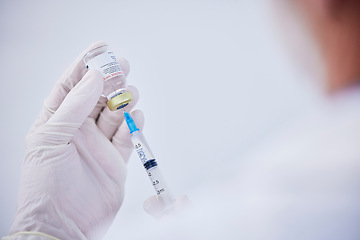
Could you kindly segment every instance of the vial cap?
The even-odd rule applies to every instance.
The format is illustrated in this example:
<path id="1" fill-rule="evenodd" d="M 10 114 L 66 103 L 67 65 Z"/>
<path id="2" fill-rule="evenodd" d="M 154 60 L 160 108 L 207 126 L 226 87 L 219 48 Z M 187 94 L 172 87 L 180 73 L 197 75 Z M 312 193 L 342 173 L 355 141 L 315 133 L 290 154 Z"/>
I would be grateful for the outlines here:
<path id="1" fill-rule="evenodd" d="M 107 103 L 108 107 L 111 111 L 114 111 L 122 108 L 126 106 L 131 102 L 133 98 L 130 92 L 125 92 L 111 98 Z"/>

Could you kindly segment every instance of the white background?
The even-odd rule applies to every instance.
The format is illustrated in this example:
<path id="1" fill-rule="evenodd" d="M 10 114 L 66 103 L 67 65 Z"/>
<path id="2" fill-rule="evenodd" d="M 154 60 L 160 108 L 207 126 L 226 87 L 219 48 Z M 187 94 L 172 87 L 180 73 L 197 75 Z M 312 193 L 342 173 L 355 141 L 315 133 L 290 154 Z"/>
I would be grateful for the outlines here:
<path id="1" fill-rule="evenodd" d="M 41 107 L 43 101 L 60 75 L 78 54 L 94 41 L 105 40 L 111 45 L 117 54 L 128 59 L 131 67 L 128 83 L 137 86 L 140 92 L 140 100 L 137 107 L 145 113 L 146 120 L 144 132 L 168 182 L 176 195 L 185 193 L 197 204 L 196 200 L 204 188 L 208 188 L 236 175 L 236 171 L 233 167 L 237 161 L 241 161 L 241 155 L 268 135 L 298 116 L 301 111 L 307 108 L 316 97 L 309 81 L 293 67 L 279 41 L 278 32 L 274 25 L 265 0 L 249 1 L 222 0 L 142 1 L 137 0 L 103 1 L 12 1 L 0 1 L 0 35 L 1 117 L 0 134 L 0 236 L 6 235 L 15 212 L 21 163 L 25 153 L 24 138 Z M 134 229 L 138 229 L 137 223 L 139 219 L 153 221 L 142 209 L 143 200 L 155 193 L 137 157 L 132 155 L 128 168 L 127 190 L 123 205 L 106 239 L 118 239 L 120 235 L 128 239 Z"/>

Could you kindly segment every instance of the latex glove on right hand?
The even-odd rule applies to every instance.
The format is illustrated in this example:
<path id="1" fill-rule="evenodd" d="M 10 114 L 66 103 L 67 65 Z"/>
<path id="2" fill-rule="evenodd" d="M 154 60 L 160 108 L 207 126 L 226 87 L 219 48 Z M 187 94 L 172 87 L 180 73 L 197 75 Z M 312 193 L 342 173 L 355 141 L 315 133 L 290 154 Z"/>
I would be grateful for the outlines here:
<path id="1" fill-rule="evenodd" d="M 145 211 L 149 214 L 153 216 L 155 218 L 160 218 L 166 216 L 175 216 L 180 215 L 186 212 L 191 208 L 192 204 L 191 202 L 186 195 L 180 195 L 175 201 L 170 209 L 167 208 L 162 200 L 156 195 L 152 196 L 145 201 L 143 206 Z"/>

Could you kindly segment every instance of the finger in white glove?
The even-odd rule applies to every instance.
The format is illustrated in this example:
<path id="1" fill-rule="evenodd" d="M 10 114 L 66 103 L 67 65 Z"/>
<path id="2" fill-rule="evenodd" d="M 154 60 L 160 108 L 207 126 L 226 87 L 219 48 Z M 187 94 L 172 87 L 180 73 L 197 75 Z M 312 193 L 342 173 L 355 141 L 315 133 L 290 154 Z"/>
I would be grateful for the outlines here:
<path id="1" fill-rule="evenodd" d="M 84 76 L 87 72 L 86 66 L 83 60 L 83 56 L 88 52 L 98 47 L 107 44 L 100 41 L 93 44 L 81 53 L 65 71 L 60 78 L 56 83 L 48 97 L 45 99 L 43 108 L 37 118 L 29 132 L 34 131 L 37 127 L 47 122 L 47 121 L 52 115 L 60 106 L 67 95 L 76 85 Z"/>
<path id="2" fill-rule="evenodd" d="M 145 201 L 143 206 L 145 211 L 149 214 L 153 216 L 155 218 L 160 218 L 166 215 L 174 216 L 179 215 L 180 215 L 186 212 L 191 208 L 192 204 L 191 202 L 186 195 L 180 195 L 176 200 L 171 209 L 168 209 L 165 205 L 163 201 L 156 195 L 149 197 L 146 201 Z"/>

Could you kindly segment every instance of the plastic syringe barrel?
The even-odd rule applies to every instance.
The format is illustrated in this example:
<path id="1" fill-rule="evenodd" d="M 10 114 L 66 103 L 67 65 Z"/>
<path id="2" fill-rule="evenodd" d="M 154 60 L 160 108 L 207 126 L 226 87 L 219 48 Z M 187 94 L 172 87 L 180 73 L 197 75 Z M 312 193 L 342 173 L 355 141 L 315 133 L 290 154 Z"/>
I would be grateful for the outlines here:
<path id="1" fill-rule="evenodd" d="M 169 206 L 172 205 L 175 199 L 173 197 L 167 186 L 165 181 L 159 169 L 158 165 L 154 156 L 151 151 L 149 146 L 144 136 L 137 127 L 130 114 L 124 111 L 124 115 L 131 134 L 132 134 L 131 139 L 134 146 L 136 152 L 144 167 L 159 198 L 164 202 L 165 206 Z"/>

